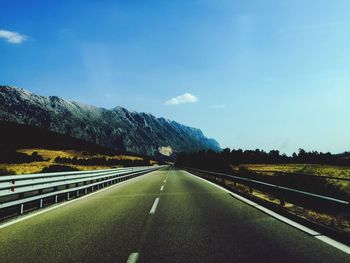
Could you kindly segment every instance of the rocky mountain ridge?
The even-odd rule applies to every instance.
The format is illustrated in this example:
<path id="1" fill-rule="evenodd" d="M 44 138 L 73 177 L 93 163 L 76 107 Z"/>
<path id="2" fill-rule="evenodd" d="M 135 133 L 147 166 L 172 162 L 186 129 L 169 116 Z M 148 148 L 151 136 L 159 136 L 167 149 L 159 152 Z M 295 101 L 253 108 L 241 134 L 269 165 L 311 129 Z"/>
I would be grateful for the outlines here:
<path id="1" fill-rule="evenodd" d="M 42 128 L 115 149 L 151 156 L 164 155 L 170 155 L 177 152 L 186 151 L 208 150 L 209 149 L 216 151 L 220 150 L 220 146 L 215 140 L 205 137 L 201 130 L 183 125 L 163 118 L 157 118 L 150 114 L 134 112 L 121 107 L 116 107 L 110 110 L 63 99 L 56 96 L 45 97 L 34 94 L 23 89 L 7 86 L 0 86 L 0 120 L 29 125 Z"/>

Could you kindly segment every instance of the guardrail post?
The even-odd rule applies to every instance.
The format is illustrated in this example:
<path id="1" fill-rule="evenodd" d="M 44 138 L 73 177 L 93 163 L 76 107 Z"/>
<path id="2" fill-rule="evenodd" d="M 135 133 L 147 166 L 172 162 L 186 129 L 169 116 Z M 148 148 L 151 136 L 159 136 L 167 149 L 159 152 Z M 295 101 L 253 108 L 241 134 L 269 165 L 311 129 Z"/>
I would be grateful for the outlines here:
<path id="1" fill-rule="evenodd" d="M 39 202 L 39 208 L 42 208 L 43 206 L 43 199 L 41 198 Z"/>
<path id="2" fill-rule="evenodd" d="M 20 206 L 20 214 L 23 214 L 24 210 L 24 206 L 23 202 Z"/>
<path id="3" fill-rule="evenodd" d="M 67 200 L 71 199 L 70 198 L 69 192 L 67 192 Z"/>
<path id="4" fill-rule="evenodd" d="M 79 194 L 79 190 L 76 191 L 76 195 L 78 198 Z"/>
<path id="5" fill-rule="evenodd" d="M 285 206 L 285 202 L 284 198 L 280 197 L 282 198 L 279 199 L 280 203 L 281 206 Z"/>
<path id="6" fill-rule="evenodd" d="M 11 192 L 15 192 L 15 180 L 12 180 L 11 182 L 13 186 L 11 188 Z"/>
<path id="7" fill-rule="evenodd" d="M 59 202 L 58 201 L 58 195 L 55 195 L 55 203 Z"/>
<path id="8" fill-rule="evenodd" d="M 249 193 L 252 194 L 253 193 L 253 189 L 250 185 L 249 187 Z"/>
<path id="9" fill-rule="evenodd" d="M 84 189 L 85 194 L 87 194 L 87 188 Z"/>

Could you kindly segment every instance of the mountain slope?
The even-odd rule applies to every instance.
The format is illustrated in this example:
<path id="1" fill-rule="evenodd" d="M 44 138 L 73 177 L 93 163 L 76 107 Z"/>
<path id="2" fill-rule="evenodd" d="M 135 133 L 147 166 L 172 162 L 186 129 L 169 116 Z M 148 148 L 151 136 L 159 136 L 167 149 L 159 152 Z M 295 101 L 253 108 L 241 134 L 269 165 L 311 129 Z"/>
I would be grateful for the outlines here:
<path id="1" fill-rule="evenodd" d="M 0 86 L 0 120 L 29 125 L 42 128 L 88 141 L 97 144 L 119 150 L 126 151 L 152 156 L 156 156 L 161 154 L 169 154 L 173 152 L 202 150 L 211 149 L 216 151 L 221 149 L 219 144 L 214 140 L 204 136 L 201 130 L 185 126 L 173 121 L 155 117 L 150 114 L 133 112 L 121 107 L 117 107 L 109 110 L 79 103 L 67 101 L 55 96 L 45 97 L 36 95 L 25 90 L 7 86 Z"/>

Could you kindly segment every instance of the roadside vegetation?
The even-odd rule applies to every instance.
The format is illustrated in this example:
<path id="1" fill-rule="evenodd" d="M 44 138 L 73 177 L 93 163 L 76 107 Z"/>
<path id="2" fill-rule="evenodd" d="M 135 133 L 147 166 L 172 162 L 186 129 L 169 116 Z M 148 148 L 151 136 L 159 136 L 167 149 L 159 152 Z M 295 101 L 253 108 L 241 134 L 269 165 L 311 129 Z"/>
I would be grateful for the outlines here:
<path id="1" fill-rule="evenodd" d="M 240 165 L 232 165 L 232 169 L 237 171 L 242 168 L 257 172 L 262 172 L 268 174 L 273 174 L 277 172 L 304 174 L 324 176 L 326 175 L 329 176 L 343 178 L 350 178 L 350 166 L 323 165 L 319 164 L 242 164 Z"/>
<path id="2" fill-rule="evenodd" d="M 295 180 L 299 180 L 298 184 L 305 183 L 305 178 L 309 178 L 309 184 L 312 184 L 314 189 L 315 184 L 320 181 L 323 181 L 323 183 L 327 188 L 325 194 L 332 194 L 330 191 L 331 185 L 335 190 L 337 192 L 342 192 L 342 195 L 337 197 L 350 198 L 350 166 L 344 166 L 324 165 L 316 164 L 261 164 L 260 165 L 254 164 L 244 164 L 242 165 L 232 165 L 233 171 L 238 171 L 247 170 L 250 172 L 257 174 L 257 176 L 261 175 L 266 176 L 270 176 L 290 178 L 291 179 L 297 177 Z M 310 176 L 318 176 L 316 177 L 307 177 Z M 333 195 L 337 195 L 337 193 L 333 193 Z M 316 178 L 318 177 L 325 177 L 323 178 Z"/>
<path id="3" fill-rule="evenodd" d="M 178 165 L 196 168 L 206 170 L 233 174 L 290 187 L 326 194 L 327 193 L 337 197 L 350 198 L 350 163 L 348 158 L 344 155 L 333 155 L 329 153 L 306 152 L 300 148 L 298 154 L 295 153 L 291 156 L 282 155 L 277 151 L 271 151 L 268 153 L 260 150 L 248 151 L 226 149 L 221 152 L 205 151 L 190 154 L 182 153 L 178 155 L 177 160 Z"/>
<path id="4" fill-rule="evenodd" d="M 0 158 L 0 175 L 27 174 L 46 172 L 85 170 L 90 170 L 105 169 L 117 167 L 151 165 L 155 164 L 158 162 L 143 157 L 128 155 L 108 155 L 86 151 L 64 150 L 51 150 L 39 148 L 35 148 L 33 149 L 22 149 L 1 151 Z"/>
<path id="5" fill-rule="evenodd" d="M 340 155 L 333 155 L 329 153 L 307 152 L 301 149 L 296 153 L 291 156 L 282 155 L 277 151 L 272 151 L 268 153 L 258 150 L 250 151 L 234 150 L 226 149 L 222 152 L 204 151 L 189 154 L 183 153 L 178 155 L 176 162 L 178 166 L 195 168 L 205 170 L 224 173 L 273 184 L 340 199 L 350 201 L 350 166 L 348 153 Z M 289 213 L 340 232 L 350 234 L 350 213 L 347 211 L 340 212 L 332 207 L 319 204 L 311 204 L 302 199 L 284 200 L 281 203 L 281 196 L 267 189 L 253 189 L 247 185 L 236 183 L 231 180 L 223 180 L 212 175 L 207 178 L 252 198 L 272 205 Z M 201 174 L 208 177 L 208 174 Z"/>

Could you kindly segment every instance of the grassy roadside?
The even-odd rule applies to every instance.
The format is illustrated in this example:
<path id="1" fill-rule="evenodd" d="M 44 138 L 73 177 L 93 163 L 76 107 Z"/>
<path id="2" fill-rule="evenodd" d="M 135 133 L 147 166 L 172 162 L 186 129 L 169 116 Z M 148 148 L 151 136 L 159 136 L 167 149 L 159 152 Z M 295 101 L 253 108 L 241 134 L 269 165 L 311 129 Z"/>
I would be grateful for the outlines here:
<path id="1" fill-rule="evenodd" d="M 280 206 L 280 200 L 273 195 L 268 193 L 257 190 L 250 192 L 249 187 L 239 184 L 234 185 L 234 183 L 230 181 L 225 180 L 224 184 L 229 188 L 245 194 L 250 196 L 254 199 L 259 199 L 277 206 L 281 209 L 283 209 L 289 213 L 307 220 L 314 223 L 333 229 L 341 233 L 350 234 L 350 219 L 348 213 L 338 214 L 339 215 L 324 213 L 325 212 L 316 211 L 291 203 L 285 202 L 284 207 Z"/>
<path id="2" fill-rule="evenodd" d="M 292 173 L 296 174 L 295 180 L 301 179 L 297 176 L 309 175 L 324 176 L 347 179 L 350 178 L 350 167 L 310 164 L 245 164 L 241 165 L 233 165 L 231 166 L 234 172 L 238 173 L 245 172 L 252 172 L 252 176 L 259 175 L 258 181 L 262 177 L 268 178 L 272 176 L 279 176 L 283 177 L 283 173 L 287 174 Z M 334 214 L 316 211 L 291 203 L 286 202 L 282 208 L 292 214 L 310 221 L 336 230 L 343 233 L 350 234 L 350 213 L 346 211 L 340 214 Z M 232 189 L 253 197 L 278 206 L 280 205 L 280 200 L 270 193 L 260 191 L 255 189 L 252 193 L 248 187 L 240 184 L 235 184 L 232 182 L 225 180 L 225 185 Z M 346 181 L 329 179 L 325 179 L 326 186 L 334 186 L 345 193 L 350 194 L 350 181 Z M 308 182 L 312 183 L 312 179 Z"/>
<path id="3" fill-rule="evenodd" d="M 39 148 L 33 148 L 31 149 L 18 149 L 17 152 L 25 154 L 29 156 L 33 156 L 33 153 L 42 157 L 44 159 L 41 161 L 37 161 L 25 163 L 0 163 L 0 169 L 3 175 L 8 171 L 8 174 L 29 174 L 41 172 L 44 169 L 54 165 L 63 166 L 62 164 L 54 160 L 58 157 L 67 158 L 72 158 L 83 159 L 87 160 L 95 158 L 105 158 L 106 160 L 125 161 L 143 161 L 144 159 L 140 157 L 125 155 L 120 155 L 112 156 L 100 154 L 92 152 L 83 151 L 67 150 L 51 150 Z M 116 165 L 112 166 L 104 165 L 88 165 L 68 164 L 64 164 L 65 167 L 69 167 L 76 170 L 89 170 L 106 169 L 116 167 Z M 156 164 L 155 160 L 150 160 L 150 164 Z M 121 167 L 123 165 L 117 165 Z"/>
<path id="4" fill-rule="evenodd" d="M 238 172 L 244 170 L 250 171 L 267 176 L 274 176 L 278 175 L 282 173 L 292 174 L 296 174 L 296 176 L 311 175 L 337 178 L 350 179 L 350 167 L 344 166 L 321 165 L 315 164 L 244 164 L 242 165 L 233 165 L 231 166 L 234 172 Z M 341 191 L 350 195 L 350 180 L 346 180 L 326 179 L 327 184 L 337 187 Z"/>
<path id="5" fill-rule="evenodd" d="M 240 165 L 236 165 L 231 167 L 235 170 L 237 170 L 241 167 L 245 168 L 249 170 L 260 172 L 264 172 L 268 173 L 273 174 L 273 172 L 280 172 L 295 173 L 315 175 L 325 176 L 329 176 L 345 178 L 350 178 L 350 167 L 344 166 L 321 165 L 317 164 L 244 164 Z"/>

